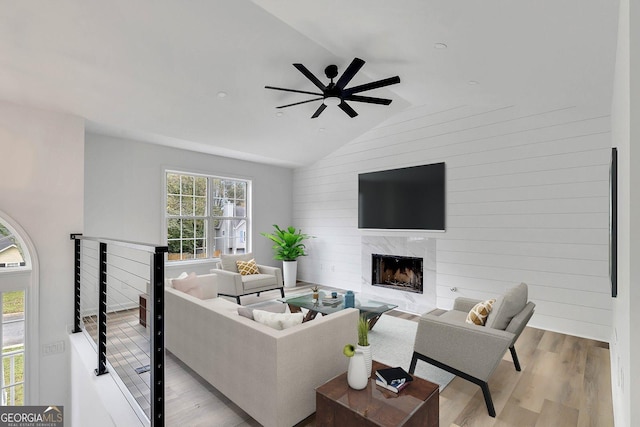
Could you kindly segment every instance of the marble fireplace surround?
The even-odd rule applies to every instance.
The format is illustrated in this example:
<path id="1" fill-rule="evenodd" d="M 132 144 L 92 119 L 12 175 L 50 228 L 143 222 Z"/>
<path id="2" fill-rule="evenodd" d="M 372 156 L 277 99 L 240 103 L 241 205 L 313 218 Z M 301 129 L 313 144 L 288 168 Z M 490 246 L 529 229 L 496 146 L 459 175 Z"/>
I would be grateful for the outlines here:
<path id="1" fill-rule="evenodd" d="M 420 314 L 430 310 L 436 308 L 436 239 L 424 237 L 384 236 L 363 235 L 361 238 L 362 292 L 368 294 L 380 296 L 383 300 L 397 304 L 399 309 Z M 372 254 L 404 256 L 423 258 L 423 293 L 419 294 L 375 286 L 371 285 L 372 271 Z"/>

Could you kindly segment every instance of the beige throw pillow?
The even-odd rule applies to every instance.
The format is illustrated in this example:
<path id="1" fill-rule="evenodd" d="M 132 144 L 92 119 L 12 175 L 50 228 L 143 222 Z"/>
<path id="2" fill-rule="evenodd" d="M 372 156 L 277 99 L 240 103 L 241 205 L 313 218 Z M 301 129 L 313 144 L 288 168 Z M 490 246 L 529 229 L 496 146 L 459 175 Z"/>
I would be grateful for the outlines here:
<path id="1" fill-rule="evenodd" d="M 237 260 L 236 263 L 238 272 L 242 275 L 251 275 L 260 273 L 259 269 L 254 259 L 247 261 Z"/>
<path id="2" fill-rule="evenodd" d="M 198 298 L 202 300 L 203 296 L 202 290 L 198 283 L 197 276 L 193 271 L 185 278 L 180 279 L 178 278 L 172 280 L 172 284 L 174 288 L 178 290 Z"/>
<path id="3" fill-rule="evenodd" d="M 273 313 L 261 310 L 253 310 L 253 314 L 254 320 L 258 322 L 279 330 L 283 330 L 302 323 L 303 319 L 303 313 Z"/>
<path id="4" fill-rule="evenodd" d="M 496 300 L 494 299 L 491 299 L 481 302 L 480 302 L 473 307 L 468 314 L 466 319 L 466 323 L 484 326 L 487 318 L 492 309 L 492 307 Z"/>
<path id="5" fill-rule="evenodd" d="M 287 304 L 276 303 L 278 304 L 274 304 L 260 307 L 259 311 L 260 310 L 266 311 L 274 313 L 286 313 Z M 237 310 L 239 315 L 246 317 L 254 321 L 253 311 L 257 309 L 256 308 L 240 306 Z"/>

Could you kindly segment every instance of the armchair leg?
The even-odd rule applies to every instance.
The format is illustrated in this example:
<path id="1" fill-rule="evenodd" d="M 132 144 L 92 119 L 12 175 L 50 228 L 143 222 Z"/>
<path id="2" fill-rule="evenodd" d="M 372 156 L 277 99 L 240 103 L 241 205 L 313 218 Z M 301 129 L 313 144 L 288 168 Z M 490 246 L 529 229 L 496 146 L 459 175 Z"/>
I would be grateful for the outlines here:
<path id="1" fill-rule="evenodd" d="M 260 295 L 260 292 L 257 292 L 257 297 L 261 296 Z"/>
<path id="2" fill-rule="evenodd" d="M 284 298 L 285 297 L 284 288 L 282 287 L 280 288 L 281 298 Z"/>
<path id="3" fill-rule="evenodd" d="M 514 345 L 512 345 L 509 349 L 511 353 L 512 357 L 515 367 L 516 371 L 521 371 L 521 367 L 519 363 L 518 357 Z"/>
<path id="4" fill-rule="evenodd" d="M 241 305 L 240 298 L 240 296 L 236 296 L 236 301 L 238 305 Z"/>
<path id="5" fill-rule="evenodd" d="M 492 399 L 487 382 L 482 382 L 482 384 L 480 384 L 484 397 L 488 412 L 490 416 L 495 418 L 496 414 Z"/>
<path id="6" fill-rule="evenodd" d="M 413 354 L 409 369 L 409 374 L 413 374 L 415 371 L 416 366 L 418 358 L 416 352 L 413 352 Z"/>
<path id="7" fill-rule="evenodd" d="M 417 361 L 419 359 L 423 361 L 446 371 L 460 377 L 481 387 L 489 415 L 495 418 L 496 414 L 492 399 L 488 385 L 488 382 L 470 375 L 459 370 L 414 351 L 408 373 L 413 374 L 415 370 Z"/>

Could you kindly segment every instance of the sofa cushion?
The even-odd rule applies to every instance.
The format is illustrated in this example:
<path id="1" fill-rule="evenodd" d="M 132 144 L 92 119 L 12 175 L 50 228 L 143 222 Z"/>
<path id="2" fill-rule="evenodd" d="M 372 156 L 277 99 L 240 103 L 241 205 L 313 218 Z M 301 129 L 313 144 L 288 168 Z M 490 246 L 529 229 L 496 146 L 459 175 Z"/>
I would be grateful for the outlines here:
<path id="1" fill-rule="evenodd" d="M 248 261 L 254 258 L 253 253 L 249 253 L 245 254 L 235 254 L 237 255 L 221 254 L 220 257 L 220 265 L 223 270 L 238 273 L 236 261 L 240 260 L 241 261 Z"/>
<path id="2" fill-rule="evenodd" d="M 243 276 L 248 275 L 259 274 L 260 272 L 256 263 L 254 259 L 247 261 L 237 260 L 236 263 L 238 272 Z"/>
<path id="3" fill-rule="evenodd" d="M 528 300 L 528 289 L 526 283 L 521 283 L 521 284 L 510 289 L 502 296 L 497 299 L 493 306 L 493 308 L 486 321 L 485 326 L 489 328 L 505 330 L 513 318 L 516 315 L 523 310 Z"/>
<path id="4" fill-rule="evenodd" d="M 462 311 L 452 310 L 442 313 L 439 317 L 445 320 L 450 321 L 464 323 L 466 319 L 467 313 Z"/>
<path id="5" fill-rule="evenodd" d="M 283 330 L 302 323 L 303 319 L 303 313 L 272 313 L 267 311 L 254 309 L 253 312 L 254 320 L 258 322 L 279 330 Z"/>
<path id="6" fill-rule="evenodd" d="M 466 318 L 466 323 L 484 326 L 487 318 L 492 309 L 492 307 L 496 300 L 494 299 L 491 299 L 477 303 L 471 310 L 470 310 Z"/>
<path id="7" fill-rule="evenodd" d="M 172 284 L 175 289 L 181 291 L 198 298 L 201 299 L 203 298 L 203 293 L 200 287 L 195 273 L 190 273 L 187 277 L 183 278 L 177 278 L 172 280 Z"/>
<path id="8" fill-rule="evenodd" d="M 255 320 L 253 315 L 253 311 L 257 309 L 274 313 L 285 313 L 287 308 L 286 304 L 278 303 L 273 303 L 275 304 L 262 305 L 258 308 L 241 306 L 237 309 L 239 315 L 246 317 L 252 320 Z"/>
<path id="9" fill-rule="evenodd" d="M 246 292 L 256 289 L 262 288 L 266 286 L 276 286 L 276 276 L 271 275 L 267 274 L 253 274 L 255 275 L 242 276 L 243 287 Z"/>

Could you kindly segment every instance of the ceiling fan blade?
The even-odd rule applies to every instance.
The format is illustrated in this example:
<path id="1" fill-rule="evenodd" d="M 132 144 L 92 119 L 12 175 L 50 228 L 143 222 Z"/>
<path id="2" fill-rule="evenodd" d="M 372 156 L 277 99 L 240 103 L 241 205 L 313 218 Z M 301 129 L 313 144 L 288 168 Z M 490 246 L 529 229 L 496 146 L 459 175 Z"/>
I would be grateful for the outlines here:
<path id="1" fill-rule="evenodd" d="M 322 97 L 318 98 L 316 98 L 304 101 L 294 103 L 276 107 L 277 108 L 279 109 L 288 107 L 302 104 L 316 101 L 321 100 L 324 98 Z"/>
<path id="2" fill-rule="evenodd" d="M 294 63 L 293 66 L 296 68 L 303 74 L 315 85 L 324 92 L 326 90 L 326 86 L 316 77 L 302 64 L 298 63 Z"/>
<path id="3" fill-rule="evenodd" d="M 265 88 L 269 89 L 285 91 L 290 92 L 307 94 L 314 95 L 323 96 L 323 94 L 322 93 L 318 93 L 306 91 L 297 90 L 293 89 L 282 88 L 270 86 L 265 86 Z"/>
<path id="4" fill-rule="evenodd" d="M 322 103 L 311 117 L 313 120 L 313 118 L 317 118 L 327 106 L 323 103 L 323 105 Z"/>
<path id="5" fill-rule="evenodd" d="M 350 95 L 343 98 L 346 100 L 360 102 L 372 103 L 374 104 L 389 105 L 392 101 L 391 99 L 372 97 L 363 96 L 355 95 Z"/>
<path id="6" fill-rule="evenodd" d="M 344 94 L 348 96 L 352 94 L 373 89 L 379 88 L 398 83 L 400 83 L 400 78 L 397 76 L 392 77 L 368 83 L 350 88 L 344 90 Z"/>
<path id="7" fill-rule="evenodd" d="M 338 106 L 346 113 L 352 118 L 358 115 L 358 113 L 352 108 L 343 100 Z"/>
<path id="8" fill-rule="evenodd" d="M 355 75 L 362 67 L 365 63 L 365 61 L 359 58 L 354 58 L 354 59 L 344 72 L 337 82 L 336 81 L 335 87 L 341 90 L 350 82 Z"/>

